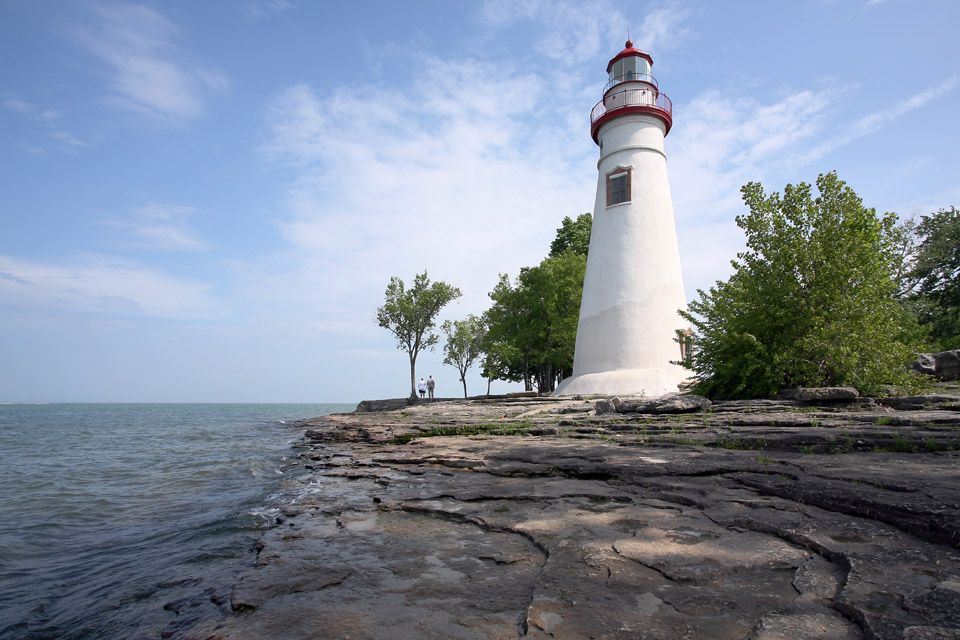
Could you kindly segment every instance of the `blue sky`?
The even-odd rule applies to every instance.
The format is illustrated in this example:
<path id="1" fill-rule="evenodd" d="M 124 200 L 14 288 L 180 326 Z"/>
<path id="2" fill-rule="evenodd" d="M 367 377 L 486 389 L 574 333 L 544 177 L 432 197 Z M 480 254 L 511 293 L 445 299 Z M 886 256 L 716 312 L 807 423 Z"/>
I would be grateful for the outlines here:
<path id="1" fill-rule="evenodd" d="M 960 6 L 956 1 L 850 0 L 795 2 L 301 2 L 293 0 L 131 2 L 0 0 L 0 401 L 319 402 L 402 396 L 408 392 L 408 360 L 373 318 L 391 275 L 409 279 L 422 270 L 462 288 L 464 297 L 444 311 L 440 320 L 483 311 L 498 276 L 541 261 L 561 220 L 592 209 L 598 152 L 589 135 L 589 113 L 604 86 L 606 62 L 624 46 L 628 24 L 634 43 L 654 57 L 653 73 L 674 105 L 674 128 L 665 140 L 688 297 L 727 275 L 743 237 L 732 220 L 743 211 L 738 187 L 756 180 L 772 191 L 834 169 L 872 207 L 906 216 L 960 204 L 959 70 L 954 46 Z M 438 352 L 420 356 L 418 375 L 435 375 L 440 395 L 458 395 L 457 375 Z M 470 377 L 470 393 L 485 391 L 483 380 Z M 517 388 L 495 382 L 493 392 Z"/>

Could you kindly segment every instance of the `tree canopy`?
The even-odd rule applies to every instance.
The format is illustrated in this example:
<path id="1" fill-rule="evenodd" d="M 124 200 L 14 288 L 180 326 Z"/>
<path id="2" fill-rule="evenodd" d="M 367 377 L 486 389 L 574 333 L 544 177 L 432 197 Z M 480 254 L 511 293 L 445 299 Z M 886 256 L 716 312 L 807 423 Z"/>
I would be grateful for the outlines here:
<path id="1" fill-rule="evenodd" d="M 960 349 L 960 210 L 952 207 L 922 218 L 915 228 L 916 244 L 912 268 L 907 275 L 910 293 L 921 323 L 928 329 L 931 349 L 938 350 Z"/>
<path id="2" fill-rule="evenodd" d="M 560 228 L 558 228 L 550 249 L 549 257 L 558 257 L 565 252 L 569 251 L 582 256 L 587 256 L 589 247 L 592 227 L 592 215 L 588 213 L 582 213 L 574 220 L 568 216 L 564 217 Z"/>
<path id="3" fill-rule="evenodd" d="M 446 335 L 446 342 L 444 346 L 444 363 L 455 367 L 459 372 L 464 392 L 464 398 L 468 397 L 466 378 L 466 374 L 482 353 L 486 332 L 483 321 L 477 316 L 470 314 L 465 319 L 452 321 L 448 320 L 444 322 L 441 328 Z"/>
<path id="4" fill-rule="evenodd" d="M 410 288 L 398 277 L 392 277 L 385 291 L 385 304 L 377 309 L 377 319 L 380 326 L 389 330 L 397 340 L 397 348 L 408 353 L 410 364 L 411 397 L 416 397 L 416 380 L 415 365 L 418 354 L 424 350 L 433 350 L 439 339 L 438 335 L 432 332 L 438 312 L 450 302 L 462 296 L 460 289 L 441 281 L 431 283 L 426 270 L 421 274 L 416 275 Z"/>
<path id="5" fill-rule="evenodd" d="M 524 267 L 513 283 L 506 274 L 501 274 L 499 283 L 490 294 L 493 304 L 485 315 L 488 331 L 486 353 L 495 356 L 495 362 L 488 363 L 487 370 L 500 372 L 507 380 L 524 381 L 527 390 L 535 384 L 540 391 L 552 391 L 559 380 L 571 373 L 586 263 L 586 257 L 571 251 L 566 251 L 558 256 L 545 258 L 537 267 Z"/>
<path id="6" fill-rule="evenodd" d="M 732 263 L 736 271 L 728 280 L 699 293 L 683 315 L 695 327 L 695 353 L 692 364 L 700 394 L 724 397 L 764 397 L 789 387 L 806 386 L 849 385 L 866 392 L 876 392 L 886 383 L 909 384 L 905 366 L 916 354 L 917 345 L 906 334 L 903 310 L 895 298 L 898 236 L 895 214 L 876 215 L 834 172 L 818 176 L 816 198 L 809 184 L 787 185 L 783 193 L 766 194 L 759 183 L 749 183 L 740 190 L 750 213 L 737 217 L 737 225 L 745 232 L 747 249 Z"/>

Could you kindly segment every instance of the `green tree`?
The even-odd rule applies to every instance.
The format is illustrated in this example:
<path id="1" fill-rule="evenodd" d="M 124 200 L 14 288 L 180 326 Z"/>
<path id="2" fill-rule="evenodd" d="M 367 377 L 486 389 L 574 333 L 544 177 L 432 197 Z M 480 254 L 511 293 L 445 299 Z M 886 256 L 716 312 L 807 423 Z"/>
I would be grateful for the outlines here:
<path id="1" fill-rule="evenodd" d="M 683 315 L 696 330 L 693 364 L 699 393 L 722 397 L 762 397 L 795 386 L 851 385 L 865 392 L 877 392 L 884 383 L 910 384 L 905 366 L 916 354 L 916 347 L 906 335 L 902 308 L 895 298 L 898 237 L 894 213 L 878 218 L 874 210 L 864 207 L 860 198 L 832 172 L 817 177 L 818 197 L 813 197 L 810 184 L 787 185 L 782 198 L 778 192 L 767 196 L 759 183 L 749 183 L 740 190 L 750 213 L 736 218 L 737 224 L 746 233 L 747 247 L 732 263 L 736 271 L 727 282 L 718 282 L 705 293 L 702 289 Z"/>
<path id="2" fill-rule="evenodd" d="M 484 373 L 507 381 L 524 381 L 526 391 L 531 389 L 529 370 L 531 356 L 527 347 L 526 325 L 524 301 L 507 274 L 500 274 L 498 282 L 489 294 L 493 304 L 484 314 L 487 332 L 483 350 L 486 355 Z"/>
<path id="3" fill-rule="evenodd" d="M 503 351 L 508 351 L 512 348 L 505 343 L 499 343 L 491 342 L 487 334 L 483 344 L 483 352 L 484 356 L 481 362 L 481 376 L 487 379 L 487 395 L 490 395 L 490 388 L 493 380 L 511 380 L 510 368 L 511 356 Z"/>
<path id="4" fill-rule="evenodd" d="M 915 228 L 917 241 L 914 262 L 908 276 L 912 292 L 911 298 L 918 313 L 920 322 L 930 330 L 930 345 L 937 351 L 960 348 L 960 210 L 951 207 L 921 219 Z"/>
<path id="5" fill-rule="evenodd" d="M 486 370 L 499 372 L 509 380 L 523 380 L 528 391 L 535 385 L 541 391 L 552 391 L 558 381 L 572 370 L 575 342 L 586 262 L 586 257 L 566 250 L 561 255 L 544 259 L 538 266 L 522 268 L 515 282 L 511 282 L 507 275 L 501 274 L 499 283 L 490 294 L 493 304 L 487 312 L 488 336 L 484 351 L 492 358 Z"/>
<path id="6" fill-rule="evenodd" d="M 592 227 L 592 215 L 588 213 L 582 213 L 574 220 L 568 216 L 564 217 L 561 227 L 557 229 L 556 236 L 551 245 L 549 257 L 558 257 L 566 251 L 571 251 L 582 256 L 587 256 L 589 247 Z"/>
<path id="7" fill-rule="evenodd" d="M 431 331 L 435 326 L 436 316 L 443 307 L 462 295 L 460 289 L 441 281 L 431 283 L 426 271 L 421 274 L 416 275 L 412 286 L 408 289 L 400 278 L 392 277 L 385 291 L 385 304 L 377 309 L 377 319 L 380 326 L 389 330 L 397 340 L 397 348 L 408 352 L 410 364 L 411 397 L 416 397 L 416 382 L 415 365 L 418 354 L 424 350 L 433 350 L 440 337 Z"/>
<path id="8" fill-rule="evenodd" d="M 460 380 L 463 384 L 464 398 L 468 397 L 467 391 L 466 374 L 482 353 L 482 349 L 486 333 L 483 321 L 471 313 L 466 319 L 453 321 L 448 320 L 444 322 L 441 328 L 446 335 L 446 342 L 444 346 L 445 356 L 443 362 L 456 368 L 460 374 Z"/>

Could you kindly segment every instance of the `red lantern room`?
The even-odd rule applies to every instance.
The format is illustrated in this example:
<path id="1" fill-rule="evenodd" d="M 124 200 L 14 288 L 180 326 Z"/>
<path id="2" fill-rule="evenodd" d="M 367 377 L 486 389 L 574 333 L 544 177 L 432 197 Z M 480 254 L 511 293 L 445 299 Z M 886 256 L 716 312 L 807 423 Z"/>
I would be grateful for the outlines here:
<path id="1" fill-rule="evenodd" d="M 603 124 L 621 115 L 639 113 L 652 115 L 662 120 L 665 126 L 664 135 L 668 134 L 672 126 L 672 103 L 668 97 L 659 91 L 657 81 L 650 73 L 653 62 L 649 54 L 634 47 L 632 40 L 627 40 L 624 49 L 610 60 L 607 69 L 609 80 L 605 87 L 603 99 L 591 111 L 591 136 L 598 145 L 598 132 Z"/>

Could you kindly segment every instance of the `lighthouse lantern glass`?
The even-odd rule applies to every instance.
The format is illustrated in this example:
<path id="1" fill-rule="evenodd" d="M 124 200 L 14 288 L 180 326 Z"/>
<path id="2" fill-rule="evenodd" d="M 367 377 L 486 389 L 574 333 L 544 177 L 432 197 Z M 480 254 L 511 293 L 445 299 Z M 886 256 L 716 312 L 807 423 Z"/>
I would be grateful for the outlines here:
<path id="1" fill-rule="evenodd" d="M 644 58 L 637 56 L 627 56 L 615 62 L 611 68 L 610 73 L 610 80 L 616 82 L 625 82 L 637 79 L 644 79 L 649 76 L 650 70 L 649 63 Z"/>

